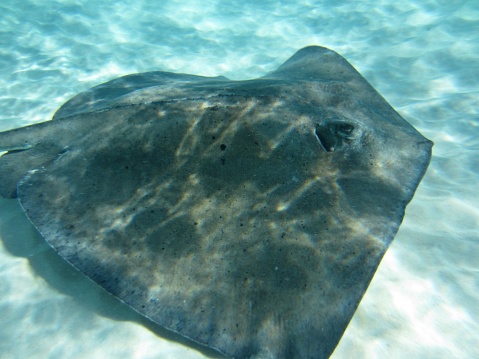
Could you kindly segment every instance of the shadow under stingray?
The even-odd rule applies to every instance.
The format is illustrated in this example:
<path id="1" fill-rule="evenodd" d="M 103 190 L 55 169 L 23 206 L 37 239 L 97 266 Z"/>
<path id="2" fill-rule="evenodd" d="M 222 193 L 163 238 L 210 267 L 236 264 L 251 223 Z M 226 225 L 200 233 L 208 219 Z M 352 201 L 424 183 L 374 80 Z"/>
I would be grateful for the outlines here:
<path id="1" fill-rule="evenodd" d="M 133 309 L 109 293 L 73 267 L 54 250 L 41 236 L 26 216 L 17 200 L 6 199 L 0 198 L 0 239 L 9 253 L 17 257 L 27 258 L 34 273 L 41 277 L 52 287 L 75 300 L 82 307 L 101 316 L 117 321 L 127 321 L 136 323 L 146 328 L 151 332 L 162 339 L 175 342 L 197 351 L 210 358 L 228 358 L 210 347 L 206 347 L 156 324 Z"/>

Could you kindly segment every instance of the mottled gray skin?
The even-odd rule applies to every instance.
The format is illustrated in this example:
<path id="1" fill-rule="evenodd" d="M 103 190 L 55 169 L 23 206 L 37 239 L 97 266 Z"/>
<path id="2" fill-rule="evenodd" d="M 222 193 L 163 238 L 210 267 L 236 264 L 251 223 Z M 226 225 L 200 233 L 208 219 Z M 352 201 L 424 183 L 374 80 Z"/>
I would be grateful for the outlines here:
<path id="1" fill-rule="evenodd" d="M 432 144 L 401 118 L 350 64 L 335 52 L 318 46 L 301 49 L 275 72 L 255 80 L 244 81 L 155 72 L 127 76 L 108 82 L 76 96 L 59 109 L 52 121 L 0 133 L 0 149 L 10 151 L 0 158 L 1 194 L 6 197 L 18 197 L 29 218 L 52 247 L 71 264 L 114 295 L 160 325 L 235 358 L 326 358 L 333 352 L 403 218 L 404 211 L 429 163 Z"/>

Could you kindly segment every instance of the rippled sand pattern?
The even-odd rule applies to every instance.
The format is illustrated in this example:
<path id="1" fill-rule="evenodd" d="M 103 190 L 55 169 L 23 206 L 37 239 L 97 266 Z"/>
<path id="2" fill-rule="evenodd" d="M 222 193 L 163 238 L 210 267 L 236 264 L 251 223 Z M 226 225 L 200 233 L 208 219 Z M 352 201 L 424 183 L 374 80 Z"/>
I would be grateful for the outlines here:
<path id="1" fill-rule="evenodd" d="M 224 75 L 234 79 L 254 78 L 274 69 L 302 46 L 317 44 L 334 49 L 354 65 L 405 119 L 435 143 L 431 165 L 407 211 L 404 222 L 332 358 L 479 358 L 477 339 L 479 331 L 479 192 L 478 187 L 479 151 L 479 5 L 477 1 L 371 1 L 351 2 L 346 5 L 325 5 L 320 1 L 162 1 L 160 6 L 151 1 L 51 1 L 13 0 L 0 5 L 0 131 L 48 120 L 60 105 L 73 95 L 92 86 L 128 73 L 161 70 L 210 76 Z M 0 358 L 199 358 L 213 354 L 199 347 L 184 346 L 184 342 L 149 323 L 60 260 L 31 227 L 14 200 L 0 200 Z"/>

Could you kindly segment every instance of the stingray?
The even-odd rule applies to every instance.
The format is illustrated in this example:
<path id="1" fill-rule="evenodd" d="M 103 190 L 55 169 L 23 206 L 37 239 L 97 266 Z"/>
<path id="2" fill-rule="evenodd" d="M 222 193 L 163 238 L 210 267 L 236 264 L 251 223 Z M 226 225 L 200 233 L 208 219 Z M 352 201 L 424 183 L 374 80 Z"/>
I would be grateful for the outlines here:
<path id="1" fill-rule="evenodd" d="M 326 48 L 311 46 L 300 50 L 274 72 L 255 80 L 233 81 L 225 77 L 205 77 L 164 72 L 149 72 L 121 77 L 76 95 L 59 109 L 50 121 L 0 133 L 0 150 L 6 151 L 0 159 L 0 194 L 8 199 L 17 197 L 26 214 L 47 242 L 69 263 L 112 294 L 160 326 L 235 358 L 329 358 L 346 328 L 403 219 L 404 212 L 429 164 L 432 144 L 401 117 L 343 57 Z"/>

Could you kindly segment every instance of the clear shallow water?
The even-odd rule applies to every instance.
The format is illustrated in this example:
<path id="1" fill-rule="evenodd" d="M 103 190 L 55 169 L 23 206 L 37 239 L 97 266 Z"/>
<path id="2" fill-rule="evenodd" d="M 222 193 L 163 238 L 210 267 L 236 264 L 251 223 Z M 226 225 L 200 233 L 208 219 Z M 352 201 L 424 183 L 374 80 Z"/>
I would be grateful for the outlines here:
<path id="1" fill-rule="evenodd" d="M 161 6 L 139 0 L 118 2 L 56 1 L 13 1 L 0 5 L 0 131 L 47 120 L 61 104 L 73 95 L 92 86 L 128 73 L 161 70 L 212 76 L 222 74 L 233 79 L 254 78 L 274 69 L 301 47 L 314 44 L 333 48 L 354 65 L 405 119 L 435 143 L 431 165 L 406 213 L 405 220 L 334 354 L 333 358 L 404 358 L 464 358 L 479 357 L 476 340 L 479 329 L 479 195 L 478 184 L 479 155 L 479 61 L 479 6 L 476 1 L 363 2 L 341 5 L 316 1 L 283 2 L 271 1 L 163 1 Z M 31 228 L 14 201 L 0 200 L 0 357 L 11 358 L 94 358 L 117 357 L 134 358 L 200 357 L 204 354 L 164 338 L 164 333 L 154 334 L 155 328 L 57 259 Z"/>

